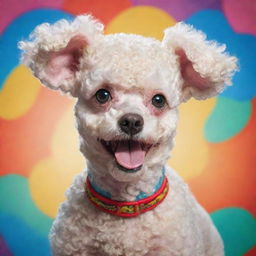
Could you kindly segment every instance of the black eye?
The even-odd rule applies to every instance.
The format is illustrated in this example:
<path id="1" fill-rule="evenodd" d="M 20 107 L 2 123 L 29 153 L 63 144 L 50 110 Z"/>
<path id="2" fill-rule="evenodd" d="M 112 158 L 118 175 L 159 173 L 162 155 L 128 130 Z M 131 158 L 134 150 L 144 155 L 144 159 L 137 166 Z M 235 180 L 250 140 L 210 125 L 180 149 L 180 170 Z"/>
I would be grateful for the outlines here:
<path id="1" fill-rule="evenodd" d="M 157 95 L 153 96 L 152 101 L 152 105 L 153 105 L 157 108 L 163 108 L 166 104 L 166 100 L 164 96 L 160 94 L 155 94 Z"/>
<path id="2" fill-rule="evenodd" d="M 103 104 L 109 101 L 110 99 L 111 101 L 111 96 L 110 92 L 105 89 L 101 89 L 97 91 L 95 95 L 95 96 L 97 100 L 100 104 Z"/>

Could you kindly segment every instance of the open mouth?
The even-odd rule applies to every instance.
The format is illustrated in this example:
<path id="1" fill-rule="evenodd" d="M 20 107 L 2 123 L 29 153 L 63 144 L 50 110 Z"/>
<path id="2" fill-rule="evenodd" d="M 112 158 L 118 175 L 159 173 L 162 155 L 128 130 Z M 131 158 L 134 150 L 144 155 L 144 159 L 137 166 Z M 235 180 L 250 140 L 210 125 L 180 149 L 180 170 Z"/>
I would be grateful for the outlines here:
<path id="1" fill-rule="evenodd" d="M 142 167 L 147 153 L 152 146 L 152 144 L 148 144 L 140 141 L 134 140 L 122 140 L 106 141 L 101 139 L 100 141 L 106 150 L 114 157 L 116 162 L 119 169 L 125 172 L 131 173 L 139 171 Z"/>

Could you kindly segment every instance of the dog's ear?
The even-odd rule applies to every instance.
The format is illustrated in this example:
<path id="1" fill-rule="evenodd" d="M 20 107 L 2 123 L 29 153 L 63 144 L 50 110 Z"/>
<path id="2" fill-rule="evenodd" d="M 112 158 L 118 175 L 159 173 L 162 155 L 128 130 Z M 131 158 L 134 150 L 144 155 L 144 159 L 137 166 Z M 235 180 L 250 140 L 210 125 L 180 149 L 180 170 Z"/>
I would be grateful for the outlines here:
<path id="1" fill-rule="evenodd" d="M 81 61 L 84 57 L 86 58 L 87 47 L 99 41 L 103 30 L 103 25 L 95 20 L 90 15 L 80 15 L 72 23 L 65 20 L 59 21 L 51 26 L 47 23 L 38 26 L 30 36 L 30 41 L 23 41 L 19 42 L 19 48 L 23 51 L 21 60 L 23 64 L 29 67 L 37 78 L 46 86 L 52 89 L 70 93 L 71 95 L 76 96 L 79 86 L 79 72 L 82 65 Z"/>
<path id="2" fill-rule="evenodd" d="M 165 30 L 165 35 L 163 39 L 162 44 L 176 55 L 182 79 L 181 92 L 181 101 L 186 101 L 192 96 L 197 99 L 204 99 L 215 96 L 223 91 L 226 85 L 231 85 L 231 77 L 237 69 L 237 61 L 236 57 L 229 56 L 225 51 L 225 45 L 219 45 L 214 41 L 207 41 L 205 35 L 200 31 L 195 30 L 192 26 L 187 25 L 181 22 L 176 24 L 176 25 Z"/>

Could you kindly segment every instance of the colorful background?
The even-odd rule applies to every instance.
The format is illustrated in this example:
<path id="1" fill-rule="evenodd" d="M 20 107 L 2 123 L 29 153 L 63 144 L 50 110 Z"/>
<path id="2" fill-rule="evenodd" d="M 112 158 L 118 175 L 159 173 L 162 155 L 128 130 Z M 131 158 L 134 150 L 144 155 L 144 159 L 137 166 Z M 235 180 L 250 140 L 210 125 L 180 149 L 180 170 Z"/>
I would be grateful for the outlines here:
<path id="1" fill-rule="evenodd" d="M 78 137 L 72 112 L 74 100 L 64 97 L 41 86 L 38 80 L 33 77 L 26 67 L 19 64 L 19 52 L 17 48 L 17 42 L 22 39 L 26 39 L 35 26 L 44 22 L 52 23 L 62 18 L 73 19 L 74 15 L 90 12 L 106 25 L 106 33 L 125 32 L 136 33 L 161 39 L 165 28 L 183 20 L 208 34 L 208 39 L 214 39 L 226 44 L 229 52 L 239 58 L 241 71 L 234 76 L 234 86 L 229 88 L 217 98 L 199 102 L 192 100 L 180 107 L 180 119 L 176 145 L 169 162 L 187 181 L 198 200 L 209 212 L 223 238 L 227 256 L 256 256 L 256 170 L 256 86 L 255 82 L 256 66 L 256 0 L 128 0 L 0 0 L 0 219 L 0 256 L 36 256 L 51 255 L 47 236 L 58 206 L 64 199 L 64 192 L 71 183 L 74 176 L 84 168 L 84 161 L 78 149 Z"/>

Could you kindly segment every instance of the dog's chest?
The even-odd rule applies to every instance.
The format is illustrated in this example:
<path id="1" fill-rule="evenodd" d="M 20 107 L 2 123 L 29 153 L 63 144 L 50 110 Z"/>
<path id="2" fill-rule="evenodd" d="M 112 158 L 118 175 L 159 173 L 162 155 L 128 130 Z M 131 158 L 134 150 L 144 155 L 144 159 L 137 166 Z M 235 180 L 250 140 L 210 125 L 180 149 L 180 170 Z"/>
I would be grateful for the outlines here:
<path id="1" fill-rule="evenodd" d="M 95 244 L 94 249 L 102 254 L 99 255 L 106 255 L 110 256 L 117 255 L 123 255 L 127 256 L 131 255 L 145 255 L 153 251 L 158 252 L 158 253 L 168 247 L 173 247 L 173 255 L 177 255 L 181 252 L 189 232 L 184 226 L 185 222 L 174 217 L 171 221 L 167 215 L 163 216 L 158 211 L 154 210 L 153 211 L 146 213 L 142 216 L 129 219 L 118 219 L 115 217 L 105 221 L 104 223 L 95 223 L 95 230 L 90 243 Z"/>
<path id="2" fill-rule="evenodd" d="M 60 244 L 69 245 L 74 251 L 73 255 L 77 255 L 126 256 L 142 255 L 145 256 L 157 255 L 180 256 L 191 256 L 191 250 L 186 253 L 185 248 L 194 248 L 197 252 L 201 250 L 203 246 L 198 242 L 201 234 L 191 209 L 194 205 L 190 205 L 189 194 L 187 199 L 186 191 L 176 191 L 174 182 L 170 182 L 170 190 L 165 200 L 153 210 L 150 211 L 133 218 L 124 218 L 115 216 L 102 212 L 89 202 L 82 193 L 72 194 L 72 200 L 68 200 L 61 209 L 62 215 L 57 218 L 54 224 L 52 239 L 52 245 L 57 247 Z M 55 254 L 59 256 L 65 254 Z M 75 251 L 80 252 L 76 254 Z M 65 250 L 64 248 L 59 250 Z"/>

